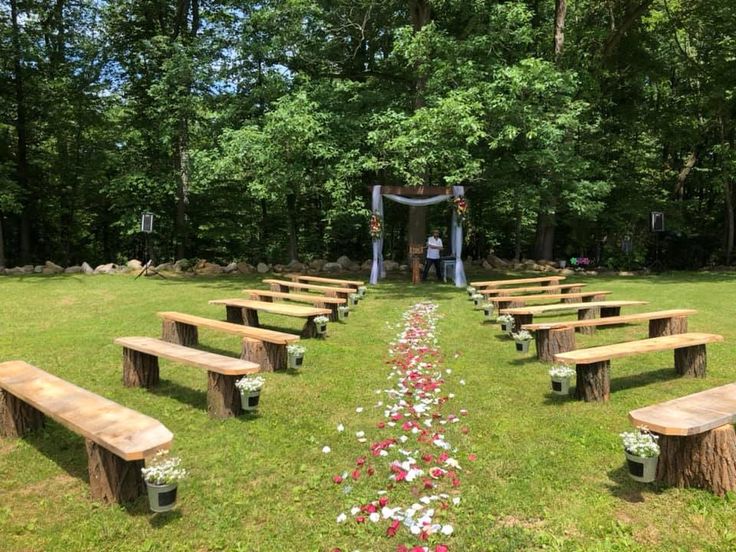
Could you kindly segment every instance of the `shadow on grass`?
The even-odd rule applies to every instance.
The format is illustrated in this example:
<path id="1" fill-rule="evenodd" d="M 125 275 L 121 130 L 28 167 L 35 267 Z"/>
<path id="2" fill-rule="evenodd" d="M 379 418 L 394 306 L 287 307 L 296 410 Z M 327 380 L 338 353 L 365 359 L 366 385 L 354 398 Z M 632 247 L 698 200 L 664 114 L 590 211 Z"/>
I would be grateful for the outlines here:
<path id="1" fill-rule="evenodd" d="M 203 410 L 206 414 L 207 410 L 207 397 L 206 392 L 188 387 L 183 386 L 173 381 L 169 380 L 161 379 L 159 385 L 147 388 L 146 390 L 154 395 L 173 398 L 198 410 Z"/>
<path id="2" fill-rule="evenodd" d="M 517 366 L 521 366 L 529 364 L 537 363 L 539 362 L 535 355 L 531 355 L 533 356 L 528 356 L 518 357 L 512 360 L 511 359 L 511 364 Z"/>
<path id="3" fill-rule="evenodd" d="M 84 439 L 48 418 L 45 418 L 45 428 L 27 434 L 22 438 L 28 443 L 71 476 L 89 483 L 89 475 L 87 467 L 87 456 Z"/>
<path id="4" fill-rule="evenodd" d="M 674 379 L 679 377 L 673 368 L 664 368 L 656 370 L 644 372 L 627 376 L 612 379 L 610 388 L 612 393 L 628 389 L 641 387 L 655 383 Z"/>
<path id="5" fill-rule="evenodd" d="M 657 495 L 661 494 L 663 490 L 663 486 L 657 483 L 647 484 L 640 483 L 633 480 L 629 477 L 627 468 L 623 464 L 607 473 L 612 483 L 608 487 L 609 491 L 613 496 L 630 503 L 641 503 L 645 501 L 644 494 L 653 494 Z M 623 453 L 621 453 L 622 460 L 623 462 Z"/>

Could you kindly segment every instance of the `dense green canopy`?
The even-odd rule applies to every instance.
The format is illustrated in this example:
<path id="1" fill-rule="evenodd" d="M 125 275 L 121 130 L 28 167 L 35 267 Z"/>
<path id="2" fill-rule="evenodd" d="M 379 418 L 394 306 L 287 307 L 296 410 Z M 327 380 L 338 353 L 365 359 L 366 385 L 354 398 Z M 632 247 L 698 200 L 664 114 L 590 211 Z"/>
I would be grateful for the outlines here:
<path id="1" fill-rule="evenodd" d="M 282 1 L 236 2 L 228 0 L 8 0 L 0 8 L 0 263 L 109 261 L 143 254 L 137 220 L 144 209 L 156 214 L 155 250 L 160 259 L 183 257 L 284 261 L 345 254 L 357 259 L 369 256 L 369 184 L 469 184 L 472 206 L 465 250 L 476 258 L 494 250 L 499 256 L 547 258 L 587 255 L 615 268 L 641 265 L 652 259 L 655 242 L 649 230 L 649 210 L 664 211 L 668 232 L 659 238 L 663 257 L 673 268 L 731 261 L 733 249 L 736 118 L 736 3 L 699 0 L 534 0 Z M 396 206 L 386 209 L 387 255 L 405 255 L 406 210 Z M 434 224 L 447 225 L 447 211 L 436 207 L 429 215 Z M 625 254 L 621 245 L 630 239 L 634 251 Z"/>

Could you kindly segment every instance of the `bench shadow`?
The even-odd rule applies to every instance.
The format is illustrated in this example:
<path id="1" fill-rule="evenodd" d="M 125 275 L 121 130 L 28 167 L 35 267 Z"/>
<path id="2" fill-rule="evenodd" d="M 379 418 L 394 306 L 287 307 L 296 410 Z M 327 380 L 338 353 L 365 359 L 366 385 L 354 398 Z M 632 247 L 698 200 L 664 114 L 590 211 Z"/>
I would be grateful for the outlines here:
<path id="1" fill-rule="evenodd" d="M 641 387 L 655 383 L 662 382 L 680 377 L 675 371 L 673 367 L 663 368 L 657 370 L 649 371 L 611 379 L 610 389 L 612 393 L 628 389 Z"/>
<path id="2" fill-rule="evenodd" d="M 538 363 L 540 362 L 535 355 L 528 356 L 518 357 L 510 361 L 512 365 L 521 366 L 534 363 Z"/>
<path id="3" fill-rule="evenodd" d="M 644 493 L 658 495 L 663 492 L 664 488 L 660 483 L 643 484 L 632 480 L 628 475 L 627 470 L 623 464 L 623 453 L 622 455 L 622 465 L 609 471 L 608 475 L 611 482 L 607 487 L 610 493 L 617 498 L 630 503 L 641 503 L 645 501 Z"/>
<path id="4" fill-rule="evenodd" d="M 87 456 L 84 438 L 70 431 L 47 417 L 45 421 L 45 428 L 28 433 L 22 439 L 33 447 L 72 477 L 79 479 L 89 484 L 89 473 L 87 467 Z"/>
<path id="5" fill-rule="evenodd" d="M 158 385 L 145 389 L 149 392 L 155 395 L 169 398 L 173 398 L 198 410 L 207 411 L 207 395 L 205 391 L 183 386 L 171 380 L 161 378 Z"/>

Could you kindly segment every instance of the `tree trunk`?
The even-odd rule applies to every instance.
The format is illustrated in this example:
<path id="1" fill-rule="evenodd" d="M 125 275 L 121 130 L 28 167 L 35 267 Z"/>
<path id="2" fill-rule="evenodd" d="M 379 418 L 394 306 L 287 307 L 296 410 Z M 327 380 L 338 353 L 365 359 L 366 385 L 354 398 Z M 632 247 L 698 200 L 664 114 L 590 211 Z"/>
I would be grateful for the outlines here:
<path id="1" fill-rule="evenodd" d="M 44 417 L 43 413 L 6 391 L 0 389 L 0 436 L 11 438 L 21 437 L 27 433 L 44 426 Z"/>
<path id="2" fill-rule="evenodd" d="M 684 196 L 685 182 L 698 160 L 698 155 L 696 150 L 693 150 L 684 163 L 682 168 L 678 173 L 674 190 L 674 196 L 678 199 L 682 200 Z"/>
<path id="3" fill-rule="evenodd" d="M 564 32 L 566 13 L 566 0 L 555 0 L 555 10 L 554 33 L 553 48 L 555 59 L 559 58 L 562 53 L 564 44 Z"/>
<path id="4" fill-rule="evenodd" d="M 689 436 L 673 436 L 659 435 L 660 455 L 657 470 L 657 480 L 668 485 L 678 487 L 692 487 L 708 489 L 720 497 L 727 492 L 736 489 L 736 432 L 730 423 L 707 432 Z"/>
<path id="5" fill-rule="evenodd" d="M 576 398 L 588 402 L 605 402 L 609 400 L 610 392 L 610 361 L 606 360 L 600 362 L 576 366 L 577 381 L 576 382 Z"/>
<path id="6" fill-rule="evenodd" d="M 707 360 L 706 349 L 706 345 L 696 345 L 694 346 L 675 349 L 674 353 L 675 367 L 677 373 L 682 376 L 684 375 L 696 377 L 705 377 L 706 373 Z"/>
<path id="7" fill-rule="evenodd" d="M 578 312 L 578 320 L 589 320 L 597 318 L 599 309 L 596 307 L 581 309 Z M 576 327 L 575 330 L 578 333 L 589 335 L 595 333 L 595 327 L 591 326 L 585 327 Z"/>
<path id="8" fill-rule="evenodd" d="M 724 184 L 724 189 L 726 213 L 726 264 L 730 264 L 732 258 L 734 246 L 734 227 L 735 223 L 734 214 L 733 185 L 727 178 Z"/>
<path id="9" fill-rule="evenodd" d="M 3 229 L 3 222 L 2 215 L 0 212 L 0 268 L 4 268 L 6 266 L 5 243 Z"/>
<path id="10" fill-rule="evenodd" d="M 536 341 L 537 357 L 540 361 L 549 362 L 554 362 L 554 355 L 574 350 L 576 348 L 574 328 L 559 328 L 555 329 L 544 329 L 535 331 Z"/>
<path id="11" fill-rule="evenodd" d="M 14 69 L 16 116 L 16 174 L 17 184 L 24 195 L 20 223 L 20 264 L 28 264 L 31 259 L 31 213 L 32 205 L 35 200 L 33 192 L 29 186 L 28 144 L 25 87 L 23 67 L 23 55 L 20 37 L 21 30 L 18 20 L 18 0 L 10 0 L 12 33 L 12 42 L 14 54 Z"/>
<path id="12" fill-rule="evenodd" d="M 123 383 L 125 387 L 152 387 L 158 384 L 160 380 L 159 373 L 158 357 L 123 347 Z"/>
<path id="13" fill-rule="evenodd" d="M 533 314 L 515 314 L 511 316 L 513 316 L 514 320 L 514 331 L 517 332 L 521 330 L 523 325 L 533 323 Z"/>
<path id="14" fill-rule="evenodd" d="M 144 460 L 132 461 L 126 461 L 103 447 L 87 439 L 86 446 L 88 461 L 88 468 L 91 494 L 93 498 L 106 503 L 119 503 L 132 502 L 144 492 L 145 484 L 142 477 L 141 470 L 144 466 Z"/>
<path id="15" fill-rule="evenodd" d="M 185 346 L 196 346 L 198 343 L 198 330 L 197 326 L 171 320 L 162 320 L 162 340 L 173 343 Z"/>
<path id="16" fill-rule="evenodd" d="M 539 212 L 537 221 L 536 238 L 534 252 L 534 257 L 538 260 L 543 259 L 548 260 L 552 260 L 553 256 L 555 231 L 556 220 L 556 216 L 554 212 Z"/>
<path id="17" fill-rule="evenodd" d="M 687 333 L 688 320 L 687 317 L 674 317 L 670 318 L 649 320 L 649 338 L 652 338 Z"/>
<path id="18" fill-rule="evenodd" d="M 288 253 L 290 261 L 294 261 L 298 260 L 298 238 L 297 219 L 296 198 L 296 194 L 289 194 L 286 196 L 287 210 L 288 242 Z"/>
<path id="19" fill-rule="evenodd" d="M 617 27 L 611 27 L 614 29 L 606 41 L 603 50 L 603 57 L 610 57 L 615 51 L 622 40 L 629 30 L 635 26 L 647 10 L 653 0 L 642 0 L 641 2 L 631 7 Z"/>
<path id="20" fill-rule="evenodd" d="M 239 390 L 236 388 L 235 383 L 241 377 L 220 374 L 215 372 L 208 372 L 208 376 L 207 409 L 210 416 L 216 418 L 225 418 L 238 416 L 243 412 Z"/>
<path id="21" fill-rule="evenodd" d="M 515 217 L 514 240 L 514 261 L 519 262 L 521 257 L 521 241 L 522 219 L 522 213 L 519 205 L 517 204 L 516 208 Z"/>
<path id="22" fill-rule="evenodd" d="M 254 327 L 260 327 L 258 311 L 254 309 L 246 308 L 242 308 L 243 316 L 243 324 L 247 326 Z"/>
<path id="23" fill-rule="evenodd" d="M 316 325 L 314 321 L 313 317 L 309 317 L 305 323 L 300 336 L 303 339 L 315 338 L 319 336 Z"/>
<path id="24" fill-rule="evenodd" d="M 260 365 L 261 371 L 266 372 L 285 370 L 287 366 L 287 354 L 286 345 L 270 343 L 255 339 L 249 338 L 244 338 L 242 342 L 241 359 L 250 361 Z"/>
<path id="25" fill-rule="evenodd" d="M 176 234 L 177 238 L 176 257 L 179 259 L 186 257 L 188 246 L 188 212 L 190 185 L 190 168 L 188 144 L 189 139 L 188 132 L 188 121 L 185 116 L 180 119 L 178 142 L 178 159 L 179 177 L 176 198 Z"/>
<path id="26" fill-rule="evenodd" d="M 241 307 L 236 306 L 226 305 L 226 318 L 227 322 L 244 325 L 243 310 Z"/>
<path id="27" fill-rule="evenodd" d="M 408 234 L 409 250 L 412 247 L 423 246 L 426 244 L 427 236 L 426 222 L 427 206 L 409 206 L 409 215 Z M 411 264 L 411 258 L 407 259 Z"/>

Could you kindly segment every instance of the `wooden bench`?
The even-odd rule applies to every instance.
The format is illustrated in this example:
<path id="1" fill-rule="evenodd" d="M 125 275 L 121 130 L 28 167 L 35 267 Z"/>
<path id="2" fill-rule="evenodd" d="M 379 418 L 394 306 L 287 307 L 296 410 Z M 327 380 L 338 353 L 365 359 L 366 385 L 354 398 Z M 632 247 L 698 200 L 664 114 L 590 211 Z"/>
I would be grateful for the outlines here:
<path id="1" fill-rule="evenodd" d="M 347 300 L 342 298 L 322 296 L 311 294 L 288 293 L 275 291 L 254 289 L 247 289 L 242 291 L 247 294 L 253 300 L 268 302 L 274 302 L 273 299 L 282 299 L 290 301 L 305 303 L 310 303 L 316 307 L 330 309 L 331 311 L 330 319 L 334 322 L 338 320 L 337 308 L 341 305 L 347 305 Z"/>
<path id="2" fill-rule="evenodd" d="M 706 371 L 706 344 L 723 341 L 723 337 L 715 334 L 699 333 L 685 333 L 635 341 L 571 351 L 554 355 L 554 361 L 563 363 L 576 365 L 577 378 L 576 393 L 577 398 L 587 401 L 608 401 L 610 393 L 610 363 L 612 359 L 647 353 L 669 350 L 674 350 L 674 358 L 675 370 L 677 374 L 704 378 Z"/>
<path id="3" fill-rule="evenodd" d="M 309 291 L 315 292 L 328 297 L 338 297 L 347 300 L 350 295 L 356 292 L 354 288 L 342 288 L 309 284 L 304 283 L 270 279 L 266 279 L 262 281 L 269 285 L 273 291 L 283 292 L 288 293 L 292 290 Z"/>
<path id="4" fill-rule="evenodd" d="M 551 285 L 553 283 L 555 284 L 562 280 L 567 279 L 563 276 L 550 276 L 546 277 L 536 277 L 530 278 L 510 279 L 487 281 L 470 282 L 470 286 L 474 287 L 478 289 L 483 288 L 494 288 L 504 286 L 511 286 L 525 284 L 537 283 L 541 286 Z"/>
<path id="5" fill-rule="evenodd" d="M 162 319 L 162 340 L 189 347 L 197 346 L 198 342 L 198 328 L 201 327 L 238 336 L 242 339 L 241 359 L 250 361 L 260 365 L 261 371 L 268 371 L 285 370 L 287 366 L 287 345 L 299 341 L 300 337 L 293 334 L 261 328 L 258 328 L 176 312 L 160 312 L 156 314 Z"/>
<path id="6" fill-rule="evenodd" d="M 304 338 L 315 338 L 318 334 L 314 319 L 319 316 L 330 316 L 332 311 L 328 309 L 279 303 L 238 299 L 209 300 L 209 304 L 225 305 L 228 323 L 242 324 L 253 327 L 260 327 L 258 313 L 261 312 L 307 319 L 300 335 Z"/>
<path id="7" fill-rule="evenodd" d="M 577 311 L 579 320 L 586 320 L 601 317 L 619 316 L 621 307 L 643 305 L 648 304 L 648 301 L 606 301 L 571 303 L 566 303 L 547 305 L 517 307 L 500 309 L 500 314 L 511 314 L 514 318 L 514 328 L 520 328 L 527 324 L 532 324 L 534 315 L 542 314 L 557 313 L 567 311 Z"/>
<path id="8" fill-rule="evenodd" d="M 159 368 L 158 359 L 161 358 L 207 370 L 208 375 L 207 410 L 211 417 L 220 418 L 236 416 L 243 412 L 239 393 L 234 383 L 243 376 L 260 371 L 260 366 L 252 362 L 198 350 L 150 337 L 119 337 L 113 342 L 123 348 L 123 384 L 127 387 L 153 387 L 159 383 Z"/>
<path id="9" fill-rule="evenodd" d="M 697 310 L 689 309 L 674 309 L 668 310 L 584 320 L 529 324 L 524 325 L 520 328 L 534 333 L 538 359 L 544 361 L 552 361 L 554 354 L 575 350 L 575 332 L 584 329 L 594 329 L 600 326 L 618 325 L 644 321 L 649 321 L 649 330 L 648 337 L 652 338 L 668 335 L 675 335 L 687 332 L 687 317 L 696 314 Z"/>
<path id="10" fill-rule="evenodd" d="M 606 295 L 610 295 L 612 291 L 591 291 L 587 292 L 558 294 L 542 294 L 523 296 L 503 296 L 487 298 L 488 302 L 494 303 L 500 309 L 515 307 L 520 307 L 530 302 L 554 300 L 563 303 L 587 302 L 604 300 Z"/>
<path id="11" fill-rule="evenodd" d="M 518 294 L 523 293 L 535 293 L 539 294 L 552 293 L 578 293 L 588 284 L 580 283 L 571 283 L 565 284 L 539 286 L 509 287 L 491 288 L 478 290 L 477 293 L 489 296 L 501 296 Z"/>
<path id="12" fill-rule="evenodd" d="M 361 281 L 332 278 L 320 277 L 298 274 L 287 274 L 286 276 L 290 278 L 294 282 L 311 283 L 332 285 L 341 286 L 345 288 L 352 288 L 357 291 L 358 288 L 365 285 L 365 282 Z"/>
<path id="13" fill-rule="evenodd" d="M 660 454 L 656 476 L 657 480 L 670 486 L 706 488 L 720 496 L 736 488 L 736 433 L 733 425 L 736 421 L 736 382 L 629 412 L 629 419 L 635 426 L 645 426 L 659 437 Z"/>
<path id="14" fill-rule="evenodd" d="M 145 491 L 141 471 L 145 459 L 154 455 L 158 450 L 170 448 L 173 437 L 172 433 L 158 421 L 79 387 L 22 361 L 0 362 L 0 434 L 5 437 L 19 437 L 44 425 L 44 417 L 47 416 L 85 438 L 89 477 L 92 498 L 107 502 L 131 502 Z"/>

